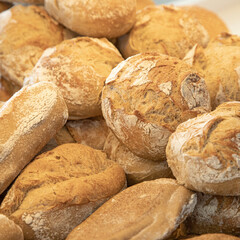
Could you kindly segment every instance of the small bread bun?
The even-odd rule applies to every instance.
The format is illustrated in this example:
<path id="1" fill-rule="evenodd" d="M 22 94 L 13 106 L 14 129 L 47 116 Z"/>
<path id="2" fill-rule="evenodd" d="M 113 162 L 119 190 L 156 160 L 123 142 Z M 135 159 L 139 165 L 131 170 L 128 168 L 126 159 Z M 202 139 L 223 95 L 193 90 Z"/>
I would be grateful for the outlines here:
<path id="1" fill-rule="evenodd" d="M 123 60 L 120 54 L 114 45 L 113 45 L 106 39 L 100 39 L 84 37 L 80 37 L 68 40 L 67 40 L 52 48 L 47 49 L 43 54 L 29 75 L 25 80 L 24 84 L 31 84 L 42 81 L 47 81 L 55 83 L 59 88 L 62 93 L 68 107 L 70 120 L 84 119 L 101 115 L 101 92 L 105 81 L 112 69 Z"/>
<path id="2" fill-rule="evenodd" d="M 45 49 L 61 42 L 66 38 L 72 37 L 72 35 L 65 29 L 52 19 L 42 7 L 32 6 L 26 6 L 16 5 L 8 10 L 0 13 L 0 71 L 3 77 L 7 80 L 20 87 L 23 85 L 24 78 L 27 74 L 34 66 Z"/>
<path id="3" fill-rule="evenodd" d="M 102 112 L 107 124 L 122 143 L 129 148 L 129 150 L 139 157 L 157 161 L 166 160 L 165 155 L 165 150 L 169 136 L 173 132 L 180 123 L 196 116 L 201 112 L 210 111 L 210 102 L 209 95 L 204 80 L 198 73 L 194 71 L 184 62 L 176 58 L 156 53 L 145 53 L 136 55 L 120 63 L 110 74 L 105 83 L 102 93 Z"/>
<path id="4" fill-rule="evenodd" d="M 58 240 L 64 240 L 71 231 L 109 198 L 125 188 L 126 180 L 123 169 L 117 164 L 107 159 L 105 154 L 100 151 L 91 148 L 80 144 L 64 144 L 51 151 L 44 153 L 36 158 L 25 169 L 16 180 L 9 191 L 2 203 L 0 211 L 10 217 L 21 226 L 23 231 L 25 240 L 41 240 L 45 239 Z"/>
<path id="5" fill-rule="evenodd" d="M 66 240 L 79 240 L 92 239 L 96 240 L 125 239 L 149 239 L 153 240 L 162 239 L 167 239 L 193 210 L 197 201 L 196 196 L 194 193 L 179 185 L 172 179 L 164 179 L 143 182 L 130 187 L 121 192 L 109 200 L 81 224 L 70 233 Z"/>
<path id="6" fill-rule="evenodd" d="M 240 234 L 240 197 L 220 196 L 214 196 L 201 193 L 197 193 L 197 204 L 192 214 L 189 216 L 185 222 L 185 226 L 187 227 L 187 232 L 190 234 L 196 234 L 213 233 L 222 232 L 220 233 L 233 234 L 239 236 Z"/>
<path id="7" fill-rule="evenodd" d="M 44 0 L 4 0 L 4 1 L 12 3 L 17 3 L 26 4 L 30 4 L 43 5 L 44 4 Z"/>
<path id="8" fill-rule="evenodd" d="M 160 178 L 173 178 L 172 172 L 168 166 L 166 161 L 156 162 L 149 160 L 141 158 L 135 155 L 126 147 L 122 144 L 118 140 L 111 131 L 110 131 L 105 143 L 104 147 L 104 151 L 110 159 L 117 162 L 124 170 L 126 174 L 128 185 L 133 185 L 144 181 L 157 179 Z"/>
<path id="9" fill-rule="evenodd" d="M 0 215 L 0 239 L 3 240 L 24 240 L 23 233 L 20 227 L 11 220 L 6 217 L 5 215 L 1 214 Z"/>
<path id="10" fill-rule="evenodd" d="M 12 8 L 12 4 L 3 2 L 0 2 L 0 13 L 10 8 L 11 6 Z"/>
<path id="11" fill-rule="evenodd" d="M 56 0 L 45 0 L 45 7 L 49 14 L 53 16 L 56 20 L 71 30 L 80 34 L 92 37 L 97 37 L 99 38 L 104 37 L 109 38 L 113 38 L 121 36 L 130 30 L 133 25 L 135 21 L 136 9 L 136 0 L 113 0 L 90 1 L 80 0 L 76 1 L 62 0 L 54 1 Z"/>
<path id="12" fill-rule="evenodd" d="M 148 51 L 157 51 L 160 53 L 180 58 L 183 58 L 188 51 L 197 43 L 202 46 L 206 47 L 209 40 L 209 36 L 205 28 L 199 22 L 196 18 L 189 16 L 184 9 L 172 6 L 158 5 L 160 6 L 150 6 L 137 12 L 135 24 L 129 33 L 118 39 L 118 46 L 122 55 L 126 58 L 136 54 Z"/>
<path id="13" fill-rule="evenodd" d="M 0 194 L 4 191 L 21 171 L 66 122 L 68 115 L 67 108 L 62 96 L 55 85 L 51 83 L 43 82 L 31 86 L 25 87 L 13 95 L 2 107 L 0 113 L 0 130 L 1 134 L 0 141 Z"/>
<path id="14" fill-rule="evenodd" d="M 155 3 L 151 0 L 137 0 L 137 11 L 140 10 L 141 10 L 146 7 L 148 6 L 155 5 Z"/>
<path id="15" fill-rule="evenodd" d="M 176 130 L 169 139 L 166 151 L 167 155 L 167 160 L 170 167 L 179 183 L 190 189 L 212 195 L 233 196 L 240 196 L 240 173 L 239 169 L 240 165 L 240 154 L 240 102 L 229 102 L 221 105 L 214 111 L 210 113 L 206 113 L 196 118 L 191 119 L 179 125 Z"/>
<path id="16" fill-rule="evenodd" d="M 229 235 L 217 233 L 213 234 L 206 234 L 199 236 L 191 238 L 186 239 L 188 240 L 240 240 L 240 238 Z"/>

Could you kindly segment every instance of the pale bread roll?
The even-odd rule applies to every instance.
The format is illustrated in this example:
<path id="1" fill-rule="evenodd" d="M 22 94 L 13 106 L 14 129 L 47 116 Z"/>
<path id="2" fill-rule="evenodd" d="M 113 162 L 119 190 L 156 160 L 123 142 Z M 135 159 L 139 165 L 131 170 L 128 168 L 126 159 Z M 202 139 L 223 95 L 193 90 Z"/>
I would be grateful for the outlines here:
<path id="1" fill-rule="evenodd" d="M 101 92 L 106 79 L 114 67 L 123 60 L 123 58 L 114 45 L 113 45 L 106 39 L 100 39 L 84 37 L 80 37 L 68 40 L 67 40 L 52 48 L 47 49 L 43 54 L 29 75 L 25 80 L 24 84 L 31 84 L 42 81 L 47 81 L 55 83 L 59 88 L 62 93 L 68 107 L 70 120 L 84 119 L 101 115 Z"/>
<path id="2" fill-rule="evenodd" d="M 54 1 L 56 0 L 45 0 L 45 7 L 49 14 L 53 16 L 56 20 L 71 30 L 80 34 L 92 37 L 99 37 L 113 38 L 118 37 L 128 32 L 133 25 L 135 21 L 136 9 L 136 0 L 110 0 L 92 1 L 80 0 L 76 1 L 62 0 Z"/>
<path id="3" fill-rule="evenodd" d="M 188 238 L 188 240 L 239 240 L 240 238 L 233 236 L 224 234 L 216 233 L 214 234 L 206 234 L 199 236 L 191 238 Z"/>
<path id="4" fill-rule="evenodd" d="M 3 240 L 24 240 L 22 229 L 16 224 L 11 220 L 6 217 L 5 215 L 1 214 L 0 215 L 0 239 Z"/>
<path id="5" fill-rule="evenodd" d="M 73 37 L 72 33 L 65 29 L 52 19 L 42 7 L 32 6 L 26 6 L 16 5 L 8 10 L 0 13 L 0 71 L 3 77 L 7 80 L 20 87 L 22 86 L 24 78 L 28 73 L 33 68 L 43 52 L 47 48 L 55 45 L 63 41 L 64 39 Z"/>
<path id="6" fill-rule="evenodd" d="M 3 106 L 0 111 L 0 180 L 0 193 L 2 193 L 11 183 L 20 172 L 55 134 L 65 123 L 68 117 L 67 107 L 61 94 L 53 83 L 42 82 L 34 85 L 25 87 L 13 95 Z"/>
<path id="7" fill-rule="evenodd" d="M 135 155 L 115 137 L 113 133 L 110 131 L 105 143 L 104 147 L 104 151 L 110 159 L 117 162 L 124 170 L 126 174 L 128 185 L 132 185 L 136 184 L 140 182 L 152 180 L 160 178 L 173 178 L 172 172 L 168 166 L 166 161 L 157 162 L 146 159 L 141 158 Z"/>
<path id="8" fill-rule="evenodd" d="M 114 133 L 118 139 L 136 155 L 143 158 L 158 161 L 165 160 L 165 150 L 169 136 L 174 132 L 178 124 L 196 116 L 202 112 L 210 110 L 210 98 L 204 80 L 197 72 L 192 70 L 186 63 L 176 58 L 156 53 L 145 53 L 136 55 L 120 63 L 110 74 L 105 83 L 102 93 L 102 112 L 108 126 Z"/>
<path id="9" fill-rule="evenodd" d="M 156 180 L 143 182 L 126 189 L 109 200 L 81 224 L 70 233 L 66 240 L 79 240 L 92 239 L 96 240 L 125 239 L 141 239 L 156 240 L 167 239 L 193 210 L 197 201 L 196 196 L 194 193 L 179 185 L 172 179 L 158 179 Z"/>
<path id="10" fill-rule="evenodd" d="M 0 2 L 0 12 L 2 12 L 6 10 L 11 7 L 12 7 L 12 4 L 3 2 Z"/>
<path id="11" fill-rule="evenodd" d="M 66 144 L 58 147 L 51 151 L 44 153 L 36 158 L 28 165 L 16 180 L 9 191 L 2 203 L 0 211 L 10 217 L 21 226 L 23 231 L 25 240 L 64 240 L 71 231 L 109 198 L 116 194 L 124 188 L 126 183 L 126 179 L 123 169 L 117 164 L 107 159 L 106 154 L 83 145 L 77 144 Z"/>
<path id="12" fill-rule="evenodd" d="M 137 0 L 137 9 L 135 10 L 139 11 L 137 10 L 142 10 L 144 8 L 148 6 L 155 5 L 155 3 L 151 0 Z"/>
<path id="13" fill-rule="evenodd" d="M 37 4 L 41 5 L 39 4 L 43 5 L 44 4 L 44 0 L 1 0 L 3 1 L 13 3 L 29 4 L 36 4 L 39 5 Z"/>
<path id="14" fill-rule="evenodd" d="M 233 196 L 240 196 L 240 173 L 239 169 L 240 165 L 240 102 L 229 102 L 221 105 L 214 111 L 210 113 L 206 113 L 196 118 L 191 119 L 179 125 L 176 130 L 169 139 L 166 151 L 168 164 L 179 183 L 190 189 L 212 195 Z"/>
<path id="15" fill-rule="evenodd" d="M 124 58 L 126 58 L 136 54 L 148 51 L 157 51 L 160 53 L 180 58 L 183 58 L 188 51 L 197 43 L 205 48 L 209 40 L 209 36 L 203 25 L 201 25 L 198 19 L 188 15 L 184 9 L 172 6 L 158 5 L 160 6 L 150 6 L 137 12 L 136 18 L 136 22 L 129 33 L 118 39 L 118 47 Z"/>

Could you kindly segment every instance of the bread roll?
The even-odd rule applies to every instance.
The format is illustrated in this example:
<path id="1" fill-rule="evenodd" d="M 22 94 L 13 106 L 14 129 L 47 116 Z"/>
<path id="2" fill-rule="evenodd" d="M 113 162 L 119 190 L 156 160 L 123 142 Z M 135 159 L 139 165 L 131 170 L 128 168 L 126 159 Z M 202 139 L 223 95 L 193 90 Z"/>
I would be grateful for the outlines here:
<path id="1" fill-rule="evenodd" d="M 201 112 L 210 110 L 210 102 L 209 95 L 204 80 L 198 73 L 194 71 L 184 62 L 176 58 L 156 53 L 145 53 L 136 55 L 119 64 L 110 74 L 105 83 L 102 94 L 102 112 L 107 124 L 111 129 L 119 140 L 126 146 L 136 155 L 142 158 L 158 161 L 165 160 L 165 150 L 169 136 L 173 132 L 180 123 L 196 116 Z"/>
<path id="2" fill-rule="evenodd" d="M 204 114 L 179 125 L 176 130 L 169 139 L 166 151 L 168 163 L 174 175 L 180 184 L 182 184 L 189 189 L 213 195 L 232 196 L 240 196 L 240 173 L 239 169 L 240 163 L 240 106 L 240 102 L 229 102 L 221 105 L 213 112 Z"/>
<path id="3" fill-rule="evenodd" d="M 73 36 L 70 32 L 66 30 L 51 18 L 43 8 L 35 6 L 26 6 L 17 5 L 4 12 L 0 13 L 0 71 L 3 77 L 7 80 L 20 87 L 22 86 L 24 78 L 36 63 L 45 49 L 59 43 L 65 39 Z"/>
<path id="4" fill-rule="evenodd" d="M 127 147 L 120 143 L 118 139 L 114 135 L 111 130 L 107 138 L 104 146 L 104 150 L 110 159 L 117 162 L 124 170 L 126 174 L 128 185 L 134 185 L 134 184 L 148 180 L 153 180 L 159 178 L 172 178 L 173 176 L 171 171 L 168 166 L 166 161 L 156 162 L 146 159 L 141 158 L 133 154 Z"/>
<path id="5" fill-rule="evenodd" d="M 56 1 L 52 0 L 45 0 L 45 7 L 49 14 L 51 15 L 58 21 L 68 28 L 82 35 L 101 38 L 101 37 L 112 38 L 118 37 L 128 32 L 133 25 L 135 21 L 136 7 L 136 0 L 113 0 L 89 1 L 81 0 L 69 2 L 68 0 L 60 0 Z"/>
<path id="6" fill-rule="evenodd" d="M 137 0 L 137 11 L 140 10 L 141 10 L 147 6 L 155 5 L 155 3 L 151 0 Z"/>
<path id="7" fill-rule="evenodd" d="M 187 13 L 184 9 L 172 6 L 158 5 L 160 6 L 150 6 L 137 12 L 136 18 L 136 22 L 129 33 L 118 39 L 118 46 L 122 55 L 126 58 L 136 54 L 148 51 L 157 51 L 160 53 L 180 58 L 183 58 L 188 51 L 197 43 L 205 48 L 209 40 L 209 36 L 203 25 L 201 25 L 197 18 L 189 15 Z"/>
<path id="8" fill-rule="evenodd" d="M 24 87 L 5 103 L 0 112 L 0 177 L 0 193 L 2 193 L 20 172 L 56 133 L 66 122 L 68 115 L 67 108 L 62 96 L 54 84 L 43 82 L 32 86 Z"/>
<path id="9" fill-rule="evenodd" d="M 223 234 L 205 234 L 203 235 L 191 238 L 188 238 L 188 240 L 239 240 L 240 238 L 229 235 Z"/>
<path id="10" fill-rule="evenodd" d="M 133 186 L 126 189 L 109 200 L 81 224 L 70 233 L 66 240 L 79 240 L 92 239 L 96 240 L 123 239 L 141 239 L 156 240 L 167 239 L 171 234 L 179 225 L 193 210 L 196 203 L 196 195 L 185 188 L 177 184 L 175 180 L 171 179 L 156 179 L 158 180 L 144 182 Z"/>
<path id="11" fill-rule="evenodd" d="M 99 39 L 84 37 L 80 37 L 65 41 L 53 48 L 50 48 L 46 50 L 30 74 L 25 80 L 24 84 L 31 84 L 42 81 L 54 82 L 59 88 L 62 93 L 68 107 L 69 113 L 69 119 L 73 120 L 89 118 L 101 115 L 101 92 L 105 81 L 112 69 L 123 59 L 117 49 L 106 39 Z"/>
<path id="12" fill-rule="evenodd" d="M 29 4 L 39 4 L 43 5 L 44 4 L 44 0 L 2 0 L 4 1 L 12 3 L 16 3 Z"/>
<path id="13" fill-rule="evenodd" d="M 0 239 L 3 240 L 24 240 L 23 235 L 23 233 L 20 227 L 11 220 L 6 217 L 5 215 L 1 214 L 0 215 Z"/>
<path id="14" fill-rule="evenodd" d="M 12 4 L 7 3 L 3 2 L 0 2 L 0 12 L 2 12 L 6 10 L 11 7 L 12 7 Z"/>
<path id="15" fill-rule="evenodd" d="M 193 212 L 187 219 L 185 223 L 188 233 L 193 234 L 216 233 L 222 233 L 231 234 L 239 236 L 240 234 L 240 197 L 218 196 L 214 196 L 201 193 L 197 193 L 197 200 L 198 198 L 197 204 Z"/>
<path id="16" fill-rule="evenodd" d="M 0 211 L 10 217 L 21 226 L 23 231 L 25 240 L 41 240 L 45 239 L 58 240 L 64 240 L 70 231 L 86 218 L 110 197 L 116 194 L 124 188 L 126 181 L 123 169 L 117 164 L 107 159 L 105 154 L 99 151 L 83 145 L 77 144 L 64 144 L 51 151 L 44 153 L 36 158 L 25 169 L 16 180 L 3 201 L 1 207 Z"/>

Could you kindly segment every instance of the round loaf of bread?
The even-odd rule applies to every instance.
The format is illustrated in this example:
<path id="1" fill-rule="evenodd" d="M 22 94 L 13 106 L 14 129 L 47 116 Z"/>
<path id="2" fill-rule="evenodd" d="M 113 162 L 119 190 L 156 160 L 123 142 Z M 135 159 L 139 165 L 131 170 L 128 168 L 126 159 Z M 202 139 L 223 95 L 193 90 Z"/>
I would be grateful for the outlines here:
<path id="1" fill-rule="evenodd" d="M 44 0 L 4 0 L 2 1 L 13 3 L 29 4 L 36 4 L 39 5 L 37 4 L 42 5 L 44 4 Z"/>
<path id="2" fill-rule="evenodd" d="M 36 158 L 28 165 L 16 180 L 9 191 L 2 203 L 0 211 L 8 216 L 21 226 L 23 231 L 25 240 L 41 240 L 45 239 L 58 240 L 64 240 L 71 231 L 75 227 L 88 217 L 94 211 L 109 198 L 116 194 L 124 188 L 125 188 L 126 180 L 123 169 L 116 163 L 107 159 L 106 155 L 102 152 L 80 144 L 64 144 L 48 152 L 42 154 Z"/>
<path id="3" fill-rule="evenodd" d="M 53 16 L 56 20 L 71 30 L 80 34 L 92 37 L 100 37 L 113 38 L 121 36 L 130 30 L 133 25 L 135 21 L 136 9 L 136 0 L 104 0 L 98 1 L 92 0 L 88 1 L 84 0 L 73 1 L 65 0 L 45 0 L 45 7 L 49 14 Z"/>
<path id="4" fill-rule="evenodd" d="M 209 36 L 206 30 L 195 17 L 189 16 L 184 9 L 171 6 L 159 5 L 161 6 L 152 6 L 142 9 L 142 11 L 138 11 L 136 17 L 136 22 L 129 33 L 118 39 L 118 46 L 124 58 L 140 53 L 148 51 L 157 51 L 161 53 L 176 57 L 183 58 L 188 51 L 197 43 L 205 47 L 209 40 Z"/>
<path id="5" fill-rule="evenodd" d="M 143 158 L 158 161 L 165 160 L 165 150 L 169 136 L 173 132 L 180 123 L 196 116 L 201 112 L 210 110 L 210 102 L 209 95 L 204 80 L 198 73 L 194 71 L 184 62 L 176 58 L 156 53 L 145 53 L 136 55 L 120 63 L 110 74 L 105 83 L 102 94 L 102 112 L 107 124 L 111 129 L 119 140 L 136 155 Z"/>
<path id="6" fill-rule="evenodd" d="M 156 240 L 167 239 L 193 210 L 197 201 L 196 194 L 177 184 L 175 180 L 162 178 L 156 180 L 143 182 L 130 187 L 126 189 L 109 200 L 81 224 L 70 233 L 66 240 L 78 240 L 93 239 L 97 240 L 124 239 L 147 239 Z"/>
<path id="7" fill-rule="evenodd" d="M 140 10 L 141 10 L 146 7 L 149 6 L 154 5 L 156 4 L 152 1 L 154 0 L 138 0 L 136 1 L 137 3 L 137 11 Z"/>
<path id="8" fill-rule="evenodd" d="M 21 87 L 23 83 L 24 78 L 27 74 L 33 68 L 43 52 L 47 48 L 55 45 L 61 42 L 66 38 L 69 38 L 73 36 L 69 31 L 65 29 L 52 19 L 42 7 L 32 6 L 26 6 L 16 5 L 8 10 L 0 13 L 0 72 L 5 79 Z"/>
<path id="9" fill-rule="evenodd" d="M 69 113 L 69 119 L 73 120 L 93 117 L 101 115 L 101 92 L 106 79 L 114 67 L 123 60 L 120 54 L 114 45 L 113 45 L 106 39 L 100 39 L 84 37 L 79 37 L 73 39 L 67 40 L 52 48 L 47 49 L 43 54 L 38 62 L 29 75 L 25 80 L 24 84 L 31 84 L 42 81 L 47 81 L 55 83 L 59 88 L 62 93 L 68 107 Z"/>
<path id="10" fill-rule="evenodd" d="M 185 226 L 187 227 L 187 232 L 190 234 L 218 233 L 222 233 L 231 234 L 239 236 L 240 234 L 240 197 L 234 196 L 236 197 L 226 196 L 214 196 L 201 193 L 197 193 L 197 204 L 193 212 L 187 219 L 185 222 Z"/>
<path id="11" fill-rule="evenodd" d="M 7 217 L 5 215 L 1 214 L 0 215 L 0 239 L 3 240 L 24 240 L 22 229 L 20 227 Z"/>
<path id="12" fill-rule="evenodd" d="M 0 2 L 0 12 L 2 12 L 6 10 L 11 7 L 12 7 L 12 4 L 3 2 Z"/>
<path id="13" fill-rule="evenodd" d="M 169 139 L 166 151 L 168 164 L 179 183 L 192 190 L 214 195 L 231 196 L 240 196 L 240 109 L 240 102 L 230 102 L 221 105 L 213 112 L 204 114 L 179 125 L 176 130 Z"/>
<path id="14" fill-rule="evenodd" d="M 0 173 L 0 194 L 6 189 L 20 172 L 44 146 L 66 122 L 68 117 L 67 107 L 61 94 L 53 83 L 42 82 L 31 86 L 24 87 L 10 98 L 2 107 L 0 113 Z"/>
<path id="15" fill-rule="evenodd" d="M 224 234 L 216 233 L 214 234 L 206 234 L 199 236 L 191 238 L 186 239 L 188 240 L 240 240 L 240 238 L 233 236 Z"/>
<path id="16" fill-rule="evenodd" d="M 144 181 L 157 179 L 160 178 L 173 178 L 172 173 L 166 161 L 157 162 L 146 159 L 141 158 L 132 153 L 129 149 L 122 144 L 118 140 L 110 130 L 104 146 L 104 151 L 110 159 L 118 163 L 124 170 L 126 174 L 128 185 L 133 185 Z"/>

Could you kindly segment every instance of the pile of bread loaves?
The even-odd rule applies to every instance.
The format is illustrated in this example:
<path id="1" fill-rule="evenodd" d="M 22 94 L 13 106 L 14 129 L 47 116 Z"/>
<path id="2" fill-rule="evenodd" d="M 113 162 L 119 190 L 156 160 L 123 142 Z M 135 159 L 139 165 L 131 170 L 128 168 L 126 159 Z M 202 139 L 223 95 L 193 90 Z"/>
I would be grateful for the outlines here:
<path id="1" fill-rule="evenodd" d="M 0 195 L 0 240 L 121 240 L 126 239 L 139 240 L 189 239 L 196 240 L 238 240 L 240 236 L 240 36 L 232 35 L 220 18 L 208 10 L 195 6 L 179 7 L 155 4 L 149 0 L 3 0 L 9 3 L 0 2 Z"/>

